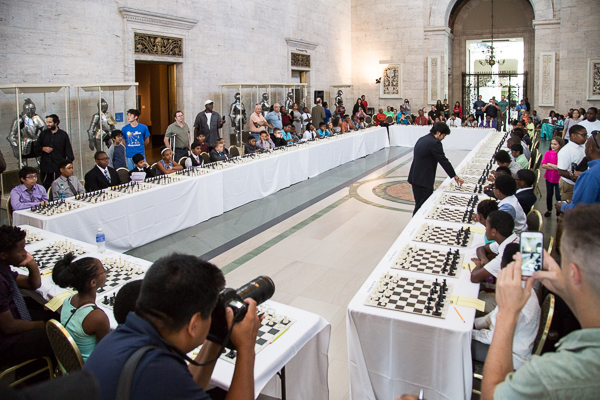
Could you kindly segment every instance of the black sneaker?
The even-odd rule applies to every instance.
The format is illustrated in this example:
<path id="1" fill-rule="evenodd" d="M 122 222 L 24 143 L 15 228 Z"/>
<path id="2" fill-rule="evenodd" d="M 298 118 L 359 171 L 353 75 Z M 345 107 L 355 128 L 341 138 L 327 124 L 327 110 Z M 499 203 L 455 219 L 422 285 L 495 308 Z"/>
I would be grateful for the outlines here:
<path id="1" fill-rule="evenodd" d="M 548 211 L 543 215 L 546 217 L 550 217 L 552 215 L 552 211 Z"/>

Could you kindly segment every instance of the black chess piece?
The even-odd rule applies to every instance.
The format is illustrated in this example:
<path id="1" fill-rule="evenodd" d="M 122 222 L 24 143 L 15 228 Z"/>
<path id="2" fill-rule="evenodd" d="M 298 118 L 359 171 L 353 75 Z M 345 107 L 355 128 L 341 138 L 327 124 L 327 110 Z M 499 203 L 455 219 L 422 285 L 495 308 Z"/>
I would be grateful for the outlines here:
<path id="1" fill-rule="evenodd" d="M 108 297 L 109 296 L 104 296 L 103 303 L 104 304 L 106 305 L 109 304 Z"/>

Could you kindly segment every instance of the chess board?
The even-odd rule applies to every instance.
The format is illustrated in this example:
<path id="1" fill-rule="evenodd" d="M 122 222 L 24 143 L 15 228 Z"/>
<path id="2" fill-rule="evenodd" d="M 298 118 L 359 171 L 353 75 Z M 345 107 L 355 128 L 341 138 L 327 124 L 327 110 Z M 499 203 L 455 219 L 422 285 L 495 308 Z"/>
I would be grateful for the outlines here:
<path id="1" fill-rule="evenodd" d="M 473 207 L 468 207 L 461 209 L 444 207 L 440 206 L 437 206 L 430 210 L 426 217 L 428 219 L 439 220 L 451 222 L 470 224 L 474 224 L 472 220 L 473 214 L 476 214 L 476 209 Z"/>
<path id="2" fill-rule="evenodd" d="M 181 175 L 190 177 L 194 177 L 204 175 L 209 173 L 213 170 L 202 167 L 191 167 L 180 171 L 176 172 L 177 175 Z"/>
<path id="3" fill-rule="evenodd" d="M 449 246 L 453 246 L 468 247 L 473 239 L 469 227 L 455 228 L 437 226 L 429 224 L 423 224 L 413 239 L 414 241 Z"/>
<path id="4" fill-rule="evenodd" d="M 462 268 L 462 264 L 463 256 L 458 249 L 445 251 L 436 250 L 406 245 L 392 267 L 397 269 L 420 273 L 424 273 L 452 277 L 458 277 Z"/>
<path id="5" fill-rule="evenodd" d="M 478 196 L 474 195 L 469 197 L 449 194 L 444 194 L 437 199 L 437 204 L 444 206 L 467 207 L 476 206 L 479 200 Z"/>
<path id="6" fill-rule="evenodd" d="M 429 280 L 413 278 L 386 273 L 374 286 L 366 300 L 365 305 L 391 310 L 411 313 L 430 317 L 445 318 L 450 302 L 450 296 L 452 292 L 452 285 L 447 283 L 445 278 L 441 282 Z"/>
<path id="7" fill-rule="evenodd" d="M 27 245 L 39 242 L 45 240 L 39 233 L 32 232 L 27 229 L 21 229 L 26 232 L 26 242 L 25 244 Z"/>
<path id="8" fill-rule="evenodd" d="M 461 179 L 463 179 L 465 184 L 478 185 L 483 184 L 487 184 L 487 177 L 481 176 L 460 176 Z"/>
<path id="9" fill-rule="evenodd" d="M 66 203 L 64 199 L 56 201 L 47 203 L 49 204 L 35 206 L 30 208 L 30 212 L 46 216 L 56 215 L 76 209 L 82 207 L 83 205 L 76 203 L 71 202 L 67 202 Z"/>
<path id="10" fill-rule="evenodd" d="M 135 193 L 155 187 L 155 186 L 147 183 L 137 182 L 132 182 L 121 185 L 110 187 L 110 191 L 119 193 L 130 194 Z"/>
<path id="11" fill-rule="evenodd" d="M 445 191 L 445 192 L 449 192 L 469 194 L 479 194 L 483 193 L 483 187 L 486 185 L 478 185 L 468 184 L 466 183 L 461 186 L 459 186 L 454 182 L 452 182 Z"/>
<path id="12" fill-rule="evenodd" d="M 145 274 L 145 270 L 140 266 L 134 263 L 122 259 L 121 257 L 117 258 L 110 258 L 108 257 L 102 260 L 103 265 L 106 270 L 106 282 L 104 286 L 100 287 L 97 291 L 98 294 L 104 293 L 120 287 L 132 280 L 142 279 Z"/>
<path id="13" fill-rule="evenodd" d="M 123 194 L 115 192 L 106 190 L 98 190 L 100 191 L 95 191 L 77 195 L 73 198 L 76 200 L 81 202 L 92 203 L 92 204 L 110 200 L 120 197 Z"/>
<path id="14" fill-rule="evenodd" d="M 157 185 L 168 185 L 173 183 L 180 182 L 185 179 L 183 177 L 174 175 L 162 175 L 154 177 L 144 179 L 146 183 L 151 183 Z"/>
<path id="15" fill-rule="evenodd" d="M 52 270 L 57 261 L 61 260 L 66 253 L 73 252 L 77 257 L 88 252 L 81 247 L 75 245 L 65 240 L 64 241 L 56 242 L 34 251 L 30 252 L 32 256 L 38 265 L 39 269 L 43 272 Z"/>

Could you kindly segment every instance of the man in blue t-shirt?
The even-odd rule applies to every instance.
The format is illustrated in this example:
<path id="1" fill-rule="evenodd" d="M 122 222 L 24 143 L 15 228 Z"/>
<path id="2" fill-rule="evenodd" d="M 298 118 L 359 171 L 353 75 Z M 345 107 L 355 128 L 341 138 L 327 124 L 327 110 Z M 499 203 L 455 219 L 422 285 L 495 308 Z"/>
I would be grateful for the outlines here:
<path id="1" fill-rule="evenodd" d="M 221 323 L 231 327 L 234 319 L 234 312 L 228 306 L 224 314 L 218 313 L 219 319 L 212 317 L 219 294 L 225 284 L 224 276 L 217 267 L 195 256 L 179 254 L 172 254 L 155 261 L 144 276 L 134 312 L 129 312 L 124 323 L 100 341 L 83 367 L 96 377 L 103 400 L 114 399 L 125 364 L 135 352 L 142 348 L 147 348 L 135 369 L 130 384 L 130 399 L 178 399 L 211 400 L 205 391 L 220 353 L 221 345 L 206 339 L 212 323 Z M 237 349 L 237 356 L 232 380 L 226 399 L 254 400 L 254 369 L 255 355 L 254 348 L 260 323 L 254 299 L 246 299 L 247 312 L 244 318 L 232 326 L 230 339 Z M 201 345 L 201 349 L 193 362 L 186 355 Z"/>
<path id="2" fill-rule="evenodd" d="M 127 166 L 128 170 L 132 170 L 135 166 L 131 158 L 136 154 L 141 154 L 145 157 L 145 147 L 149 142 L 149 138 L 150 134 L 147 126 L 138 122 L 140 114 L 139 110 L 135 109 L 131 109 L 127 111 L 127 119 L 129 124 L 124 126 L 121 130 L 125 140 L 126 150 Z"/>

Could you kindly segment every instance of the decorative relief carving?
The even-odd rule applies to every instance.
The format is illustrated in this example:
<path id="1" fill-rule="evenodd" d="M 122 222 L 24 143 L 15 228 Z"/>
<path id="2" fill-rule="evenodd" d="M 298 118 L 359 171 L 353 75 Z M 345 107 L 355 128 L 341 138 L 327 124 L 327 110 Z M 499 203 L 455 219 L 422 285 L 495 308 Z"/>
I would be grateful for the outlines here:
<path id="1" fill-rule="evenodd" d="M 310 68 L 311 64 L 310 55 L 307 54 L 291 53 L 291 66 L 294 67 L 299 67 Z"/>
<path id="2" fill-rule="evenodd" d="M 138 33 L 134 33 L 134 45 L 136 54 L 143 54 L 183 58 L 183 39 Z"/>
<path id="3" fill-rule="evenodd" d="M 380 98 L 402 98 L 402 64 L 389 64 L 384 67 L 382 74 L 382 81 L 380 85 Z"/>
<path id="4" fill-rule="evenodd" d="M 592 72 L 592 96 L 600 96 L 600 62 L 595 62 L 597 63 L 593 63 Z"/>
<path id="5" fill-rule="evenodd" d="M 437 77 L 438 71 L 438 59 L 436 58 L 432 58 L 431 61 L 431 70 L 430 72 L 432 76 L 431 77 L 431 99 L 437 99 L 438 97 L 438 89 L 437 85 L 438 81 Z"/>
<path id="6" fill-rule="evenodd" d="M 546 53 L 540 53 L 540 106 L 554 106 L 555 82 L 555 53 L 551 52 Z"/>

